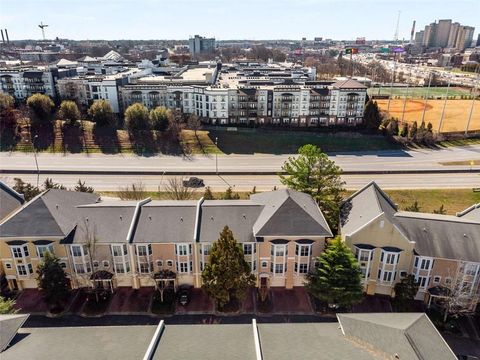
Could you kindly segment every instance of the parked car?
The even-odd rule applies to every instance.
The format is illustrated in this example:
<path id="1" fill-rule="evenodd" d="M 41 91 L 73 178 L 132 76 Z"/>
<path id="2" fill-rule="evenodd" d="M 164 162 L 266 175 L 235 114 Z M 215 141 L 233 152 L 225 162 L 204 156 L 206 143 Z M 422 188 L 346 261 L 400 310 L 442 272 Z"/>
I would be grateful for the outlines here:
<path id="1" fill-rule="evenodd" d="M 179 289 L 178 295 L 178 299 L 179 303 L 183 306 L 185 306 L 190 302 L 191 296 L 191 286 L 187 285 L 181 285 Z"/>
<path id="2" fill-rule="evenodd" d="M 188 187 L 198 188 L 199 187 L 204 187 L 204 180 L 197 177 L 185 177 L 187 178 L 183 178 L 183 186 Z"/>

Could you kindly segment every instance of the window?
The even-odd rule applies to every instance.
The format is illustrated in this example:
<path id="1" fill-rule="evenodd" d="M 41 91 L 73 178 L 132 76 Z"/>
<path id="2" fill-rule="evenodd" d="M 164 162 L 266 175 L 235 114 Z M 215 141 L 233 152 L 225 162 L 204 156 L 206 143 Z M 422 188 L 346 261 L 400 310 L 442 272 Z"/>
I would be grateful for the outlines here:
<path id="1" fill-rule="evenodd" d="M 301 256 L 310 256 L 310 253 L 311 245 L 304 245 L 296 244 L 296 250 L 295 254 Z"/>
<path id="2" fill-rule="evenodd" d="M 423 276 L 419 276 L 417 282 L 418 280 L 419 286 L 422 288 L 426 288 L 424 287 L 428 286 L 429 281 L 429 277 Z"/>
<path id="3" fill-rule="evenodd" d="M 109 261 L 105 260 L 104 261 L 103 259 L 102 264 L 104 268 L 108 268 L 110 265 Z"/>
<path id="4" fill-rule="evenodd" d="M 266 261 L 262 261 L 261 264 L 262 269 L 263 268 L 267 268 L 268 266 L 268 262 Z"/>
<path id="5" fill-rule="evenodd" d="M 140 263 L 139 266 L 139 272 L 143 274 L 147 274 L 153 271 L 153 264 L 151 263 Z"/>
<path id="6" fill-rule="evenodd" d="M 445 279 L 445 283 L 448 287 L 449 286 L 452 284 L 452 278 L 450 277 L 446 277 Z"/>
<path id="7" fill-rule="evenodd" d="M 287 268 L 286 264 L 275 264 L 275 274 L 283 274 L 286 270 L 286 266 Z"/>
<path id="8" fill-rule="evenodd" d="M 99 266 L 99 262 L 95 260 L 94 262 L 93 260 L 93 267 L 97 268 Z"/>
<path id="9" fill-rule="evenodd" d="M 207 255 L 209 255 L 211 250 L 211 244 L 202 244 L 200 248 L 200 254 Z"/>
<path id="10" fill-rule="evenodd" d="M 247 262 L 249 265 L 251 272 L 257 271 L 256 270 L 256 261 L 247 261 Z"/>
<path id="11" fill-rule="evenodd" d="M 9 262 L 5 262 L 5 268 L 8 269 L 12 269 L 12 264 Z"/>
<path id="12" fill-rule="evenodd" d="M 288 254 L 287 249 L 287 245 L 281 245 L 271 244 L 271 255 L 274 256 L 284 256 Z"/>
<path id="13" fill-rule="evenodd" d="M 168 267 L 172 267 L 173 265 L 173 261 L 171 260 L 167 260 L 167 265 Z"/>
<path id="14" fill-rule="evenodd" d="M 434 284 L 439 284 L 441 280 L 441 277 L 439 276 L 434 276 L 433 281 Z"/>
<path id="15" fill-rule="evenodd" d="M 384 271 L 383 274 L 382 278 L 381 276 L 381 281 L 388 282 L 392 282 L 390 281 L 394 280 L 393 273 L 393 271 Z"/>
<path id="16" fill-rule="evenodd" d="M 304 274 L 308 272 L 308 264 L 306 263 L 299 263 L 301 264 L 295 263 L 295 269 L 294 267 L 295 272 L 297 272 L 301 274 Z"/>
<path id="17" fill-rule="evenodd" d="M 28 249 L 28 245 L 26 244 L 22 246 L 12 246 L 11 248 L 13 257 L 16 258 L 28 257 L 29 255 Z"/>
<path id="18" fill-rule="evenodd" d="M 248 244 L 243 244 L 243 249 L 244 255 L 251 255 L 252 253 L 253 248 L 253 244 L 247 243 Z"/>
<path id="19" fill-rule="evenodd" d="M 185 256 L 191 254 L 191 244 L 176 244 L 176 254 L 181 256 Z"/>
<path id="20" fill-rule="evenodd" d="M 152 249 L 151 244 L 147 244 L 149 245 L 137 245 L 136 248 L 138 256 L 148 256 L 152 255 Z"/>
<path id="21" fill-rule="evenodd" d="M 400 278 L 405 278 L 407 276 L 407 272 L 405 271 L 400 271 Z"/>
<path id="22" fill-rule="evenodd" d="M 127 255 L 127 248 L 125 244 L 121 244 L 123 245 L 111 245 L 112 255 L 116 257 L 117 256 L 122 256 Z"/>
<path id="23" fill-rule="evenodd" d="M 79 257 L 83 256 L 87 253 L 86 249 L 87 248 L 80 245 L 72 245 L 71 248 L 71 253 L 73 257 Z"/>
<path id="24" fill-rule="evenodd" d="M 429 259 L 422 259 L 421 262 L 420 269 L 425 270 L 431 269 L 430 268 L 431 260 Z"/>
<path id="25" fill-rule="evenodd" d="M 20 276 L 26 276 L 27 274 L 27 270 L 25 266 L 26 265 L 17 265 L 17 274 Z"/>
<path id="26" fill-rule="evenodd" d="M 373 250 L 371 250 L 356 248 L 355 256 L 356 256 L 358 262 L 368 262 L 368 261 L 373 259 Z"/>
<path id="27" fill-rule="evenodd" d="M 47 245 L 38 245 L 36 246 L 37 250 L 37 253 L 38 257 L 43 258 L 46 252 L 48 252 L 53 255 L 54 254 L 53 249 L 53 245 L 51 244 Z"/>
<path id="28" fill-rule="evenodd" d="M 177 262 L 177 272 L 182 273 L 188 273 L 189 271 L 189 263 L 187 262 Z"/>
<path id="29" fill-rule="evenodd" d="M 158 267 L 163 267 L 163 261 L 161 260 L 157 260 L 156 263 Z"/>
<path id="30" fill-rule="evenodd" d="M 398 262 L 398 253 L 394 253 L 384 252 L 382 250 L 382 258 L 386 264 L 394 264 Z"/>
<path id="31" fill-rule="evenodd" d="M 465 273 L 466 275 L 475 276 L 477 272 L 478 265 L 473 263 L 467 263 L 465 266 Z"/>

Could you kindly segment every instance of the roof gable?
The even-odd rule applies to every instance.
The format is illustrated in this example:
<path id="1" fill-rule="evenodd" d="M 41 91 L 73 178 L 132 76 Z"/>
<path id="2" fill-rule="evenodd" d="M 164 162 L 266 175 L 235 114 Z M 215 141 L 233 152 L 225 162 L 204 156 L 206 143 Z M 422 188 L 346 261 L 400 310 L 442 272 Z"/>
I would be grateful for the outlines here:
<path id="1" fill-rule="evenodd" d="M 20 194 L 1 181 L 0 182 L 0 220 L 4 218 L 20 207 L 25 202 L 23 194 Z"/>
<path id="2" fill-rule="evenodd" d="M 17 333 L 18 330 L 23 324 L 27 319 L 29 315 L 11 314 L 13 315 L 0 315 L 0 353 L 7 348 L 10 343 Z"/>

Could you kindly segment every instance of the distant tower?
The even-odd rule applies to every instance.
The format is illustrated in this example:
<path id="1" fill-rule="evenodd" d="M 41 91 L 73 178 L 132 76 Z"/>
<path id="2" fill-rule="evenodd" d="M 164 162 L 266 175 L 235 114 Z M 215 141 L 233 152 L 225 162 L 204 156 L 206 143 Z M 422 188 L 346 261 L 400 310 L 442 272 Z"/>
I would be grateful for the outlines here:
<path id="1" fill-rule="evenodd" d="M 411 32 L 410 44 L 413 44 L 414 42 L 415 28 L 416 22 L 414 19 L 412 27 Z"/>
<path id="2" fill-rule="evenodd" d="M 49 26 L 45 24 L 44 25 L 42 21 L 40 24 L 41 25 L 38 25 L 42 32 L 43 40 L 45 40 L 45 32 L 44 28 L 48 27 Z"/>
<path id="3" fill-rule="evenodd" d="M 394 41 L 397 42 L 398 40 L 399 30 L 399 26 L 401 11 L 398 11 L 398 15 L 397 19 L 396 28 L 394 36 Z"/>

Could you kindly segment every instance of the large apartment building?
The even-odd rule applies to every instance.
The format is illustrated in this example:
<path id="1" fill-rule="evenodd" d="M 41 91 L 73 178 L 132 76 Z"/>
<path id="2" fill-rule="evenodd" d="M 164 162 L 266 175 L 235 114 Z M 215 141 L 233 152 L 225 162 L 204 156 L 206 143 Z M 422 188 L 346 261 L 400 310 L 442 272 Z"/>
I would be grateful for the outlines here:
<path id="1" fill-rule="evenodd" d="M 419 283 L 419 289 L 416 298 L 429 303 L 442 300 L 448 293 L 456 293 L 460 302 L 467 308 L 474 309 L 480 300 L 480 217 L 479 205 L 473 206 L 456 216 L 400 211 L 388 196 L 373 182 L 348 198 L 342 206 L 340 223 L 342 239 L 349 245 L 355 254 L 362 270 L 364 289 L 367 294 L 380 294 L 394 296 L 394 285 L 408 274 L 413 274 Z"/>
<path id="2" fill-rule="evenodd" d="M 105 286 L 126 286 L 137 288 L 144 286 L 155 286 L 158 279 L 168 274 L 169 280 L 176 285 L 187 284 L 201 287 L 201 273 L 208 259 L 212 243 L 217 240 L 224 227 L 228 226 L 243 249 L 245 257 L 257 279 L 257 286 L 267 287 L 271 286 L 291 288 L 295 286 L 303 286 L 305 276 L 314 265 L 315 259 L 323 251 L 325 239 L 333 236 L 321 212 L 312 198 L 305 194 L 289 190 L 281 190 L 253 195 L 250 200 L 174 201 L 101 201 L 97 195 L 50 189 L 28 202 L 6 217 L 0 224 L 0 250 L 1 268 L 10 289 L 37 288 L 36 269 L 47 250 L 60 258 L 74 288 L 92 286 L 92 282 L 100 282 Z"/>
<path id="3" fill-rule="evenodd" d="M 443 19 L 426 26 L 423 30 L 416 33 L 415 40 L 416 45 L 422 46 L 426 48 L 445 48 L 454 49 L 458 51 L 462 51 L 472 46 L 473 36 L 475 28 L 470 26 L 464 26 L 457 22 L 452 23 L 452 19 Z"/>

